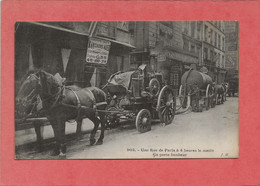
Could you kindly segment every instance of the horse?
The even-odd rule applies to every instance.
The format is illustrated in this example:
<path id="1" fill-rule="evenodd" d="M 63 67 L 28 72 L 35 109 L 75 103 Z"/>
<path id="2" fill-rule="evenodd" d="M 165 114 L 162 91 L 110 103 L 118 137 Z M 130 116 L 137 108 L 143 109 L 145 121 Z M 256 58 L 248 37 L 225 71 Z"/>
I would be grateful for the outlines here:
<path id="1" fill-rule="evenodd" d="M 30 97 L 35 97 L 39 95 L 42 101 L 42 106 L 46 113 L 47 118 L 51 125 L 53 129 L 56 143 L 55 148 L 52 154 L 54 156 L 59 155 L 60 158 L 66 158 L 66 150 L 67 152 L 65 137 L 65 122 L 71 120 L 75 120 L 78 125 L 77 132 L 79 132 L 84 118 L 88 118 L 93 122 L 94 126 L 90 136 L 90 145 L 101 145 L 103 142 L 105 126 L 105 112 L 97 112 L 97 108 L 101 111 L 105 109 L 107 105 L 105 92 L 98 88 L 94 87 L 80 88 L 76 86 L 65 86 L 59 82 L 54 76 L 42 70 L 37 72 L 29 75 L 22 85 L 18 93 L 16 98 L 16 102 L 25 106 L 30 104 Z M 101 125 L 101 133 L 99 138 L 96 143 L 95 136 L 100 123 Z"/>
<path id="2" fill-rule="evenodd" d="M 216 102 L 217 106 L 219 104 L 223 104 L 225 100 L 225 94 L 226 90 L 224 85 L 222 84 L 217 84 L 219 85 L 215 85 L 214 88 L 216 96 Z"/>
<path id="3" fill-rule="evenodd" d="M 46 117 L 45 109 L 44 111 L 42 108 L 42 101 L 39 95 L 35 94 L 35 92 L 33 78 L 31 78 L 33 72 L 27 74 L 28 79 L 22 84 L 16 97 L 15 112 L 15 116 L 16 120 L 18 123 L 22 123 L 26 121 L 27 119 L 34 118 Z M 42 152 L 43 150 L 43 135 L 42 137 L 43 130 L 42 126 L 44 123 L 44 119 L 36 119 L 31 121 L 34 128 L 36 134 L 37 142 L 37 148 L 38 152 Z M 79 140 L 81 136 L 81 123 L 77 123 L 76 135 Z M 67 87 L 73 90 L 79 90 L 80 88 L 76 86 L 72 85 Z"/>
<path id="4" fill-rule="evenodd" d="M 227 99 L 226 97 L 227 97 L 229 89 L 229 84 L 225 82 L 223 83 L 222 84 L 223 88 L 224 86 L 224 101 L 228 100 Z"/>

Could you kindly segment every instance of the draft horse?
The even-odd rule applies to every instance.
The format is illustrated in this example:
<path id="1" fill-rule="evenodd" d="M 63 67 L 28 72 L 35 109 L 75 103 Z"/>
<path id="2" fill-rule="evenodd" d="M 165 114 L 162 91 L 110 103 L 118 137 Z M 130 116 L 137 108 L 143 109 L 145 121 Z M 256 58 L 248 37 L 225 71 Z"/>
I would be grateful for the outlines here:
<path id="1" fill-rule="evenodd" d="M 96 87 L 79 88 L 75 86 L 71 87 L 66 87 L 60 82 L 52 75 L 42 70 L 37 72 L 29 75 L 22 85 L 16 97 L 16 102 L 21 105 L 32 105 L 31 100 L 38 95 L 42 101 L 42 106 L 45 111 L 47 117 L 53 129 L 56 143 L 55 148 L 52 155 L 59 155 L 60 158 L 65 158 L 66 156 L 65 122 L 71 120 L 75 120 L 78 124 L 77 133 L 80 127 L 81 128 L 83 118 L 88 118 L 94 123 L 94 127 L 91 133 L 90 138 L 90 145 L 95 145 L 93 144 L 101 145 L 103 142 L 105 126 L 105 112 L 97 112 L 97 109 L 101 110 L 105 110 L 107 104 L 106 100 L 106 96 L 105 92 L 100 89 Z M 101 133 L 99 138 L 96 143 L 95 136 L 100 123 L 101 125 Z"/>
<path id="2" fill-rule="evenodd" d="M 218 84 L 220 85 L 216 85 L 214 86 L 216 97 L 216 103 L 217 105 L 225 103 L 223 102 L 226 101 L 226 86 L 223 84 Z"/>

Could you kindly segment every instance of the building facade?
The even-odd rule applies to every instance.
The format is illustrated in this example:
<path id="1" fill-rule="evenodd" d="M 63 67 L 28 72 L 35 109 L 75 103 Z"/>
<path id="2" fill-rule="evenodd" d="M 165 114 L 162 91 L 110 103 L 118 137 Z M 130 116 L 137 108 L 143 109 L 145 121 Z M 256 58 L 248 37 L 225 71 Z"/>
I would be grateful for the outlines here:
<path id="1" fill-rule="evenodd" d="M 188 27 L 183 27 L 183 22 L 163 21 L 157 21 L 155 22 L 152 21 L 148 22 L 134 22 L 130 23 L 131 27 L 133 31 L 134 41 L 134 45 L 136 48 L 132 53 L 131 65 L 135 68 L 141 64 L 145 63 L 150 65 L 152 70 L 163 74 L 164 83 L 170 85 L 176 89 L 179 89 L 182 74 L 188 69 L 189 69 L 191 65 L 195 68 L 199 63 L 201 47 L 201 43 L 197 38 L 199 34 L 200 38 L 200 31 L 194 30 L 198 27 L 193 27 L 194 23 L 190 23 L 186 25 Z M 182 32 L 187 29 L 187 32 Z"/>
<path id="2" fill-rule="evenodd" d="M 238 70 L 239 68 L 239 62 L 238 58 L 239 52 L 238 48 L 239 44 L 239 38 L 238 29 L 239 29 L 237 21 L 225 21 L 225 34 L 226 38 L 225 42 L 226 48 L 225 47 L 226 56 L 225 61 L 226 67 L 225 65 L 226 69 L 231 70 Z"/>
<path id="3" fill-rule="evenodd" d="M 209 75 L 214 79 L 212 80 L 218 84 L 222 84 L 225 80 L 225 76 L 226 72 L 225 67 L 225 33 L 224 35 L 225 26 L 223 21 L 203 21 L 202 28 L 203 29 L 202 34 L 202 60 L 200 66 L 204 66 L 208 68 L 209 72 L 208 71 Z"/>
<path id="4" fill-rule="evenodd" d="M 120 70 L 128 69 L 130 64 L 130 51 L 135 47 L 130 44 L 129 23 L 127 22 L 17 22 L 15 26 L 15 75 L 16 89 L 18 89 L 24 77 L 28 71 L 34 71 L 38 69 L 42 69 L 52 74 L 59 73 L 64 77 L 66 77 L 67 84 L 74 84 L 82 87 L 89 86 L 93 86 L 102 87 L 106 82 L 110 75 Z M 94 50 L 98 50 L 101 45 L 108 44 L 107 53 L 88 57 L 87 53 L 90 43 L 94 43 L 99 41 L 100 45 L 92 44 L 94 46 Z M 86 59 L 91 59 L 95 57 L 96 61 L 89 61 Z"/>
<path id="5" fill-rule="evenodd" d="M 182 74 L 191 67 L 198 70 L 203 67 L 207 67 L 208 73 L 216 83 L 221 84 L 225 79 L 226 68 L 231 68 L 231 64 L 237 64 L 232 67 L 238 68 L 238 38 L 238 26 L 234 25 L 235 22 L 211 21 L 116 21 L 108 21 L 106 22 L 18 22 L 15 26 L 15 78 L 18 88 L 26 72 L 38 69 L 42 69 L 52 74 L 59 73 L 67 79 L 67 85 L 74 84 L 82 87 L 89 86 L 103 87 L 106 83 L 110 75 L 118 71 L 128 71 L 132 69 L 136 69 L 142 64 L 149 64 L 152 71 L 163 74 L 164 84 L 168 84 L 177 89 L 179 88 Z M 227 52 L 227 57 L 225 57 L 225 47 Z M 226 33 L 228 39 L 224 38 Z"/>
<path id="6" fill-rule="evenodd" d="M 191 56 L 196 59 L 194 62 L 193 66 L 192 64 L 193 69 L 197 69 L 202 62 L 202 21 L 183 21 L 182 24 L 183 45 L 183 53 L 188 56 Z M 183 64 L 184 62 L 187 71 L 189 68 L 190 63 L 188 63 L 184 60 Z"/>

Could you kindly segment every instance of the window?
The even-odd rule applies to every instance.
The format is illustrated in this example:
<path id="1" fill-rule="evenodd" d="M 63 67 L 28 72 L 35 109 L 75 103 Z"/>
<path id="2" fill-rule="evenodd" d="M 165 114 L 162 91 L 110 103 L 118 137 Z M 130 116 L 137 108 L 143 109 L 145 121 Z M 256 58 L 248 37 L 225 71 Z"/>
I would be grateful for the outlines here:
<path id="1" fill-rule="evenodd" d="M 191 37 L 193 37 L 194 39 L 195 33 L 195 22 L 193 20 L 191 23 Z"/>
<path id="2" fill-rule="evenodd" d="M 124 57 L 122 56 L 116 56 L 117 64 L 117 71 L 123 71 L 124 69 Z"/>
<path id="3" fill-rule="evenodd" d="M 225 65 L 224 56 L 222 56 L 222 67 L 225 68 Z"/>
<path id="4" fill-rule="evenodd" d="M 220 59 L 220 54 L 218 52 L 217 62 L 218 60 L 218 66 L 220 66 L 220 62 L 221 58 Z"/>
<path id="5" fill-rule="evenodd" d="M 215 46 L 217 46 L 217 33 L 215 31 L 215 36 L 214 40 L 215 38 L 214 45 Z"/>
<path id="6" fill-rule="evenodd" d="M 195 23 L 197 23 L 197 39 L 200 40 L 201 38 L 201 29 L 202 23 L 203 22 L 199 21 Z"/>
<path id="7" fill-rule="evenodd" d="M 222 56 L 223 55 L 219 54 L 219 65 L 220 69 L 222 65 Z"/>
<path id="8" fill-rule="evenodd" d="M 222 41 L 222 50 L 226 50 L 224 48 L 225 41 L 223 36 Z"/>
<path id="9" fill-rule="evenodd" d="M 204 49 L 203 56 L 204 54 L 203 59 L 208 59 L 208 50 L 209 49 L 205 48 Z"/>
<path id="10" fill-rule="evenodd" d="M 213 50 L 210 50 L 210 58 L 213 59 Z"/>
<path id="11" fill-rule="evenodd" d="M 213 46 L 213 40 L 214 42 L 213 37 L 214 33 L 212 29 L 210 35 L 210 42 Z"/>
<path id="12" fill-rule="evenodd" d="M 206 25 L 205 24 L 204 33 L 204 41 L 207 41 L 208 30 L 208 26 Z"/>
<path id="13" fill-rule="evenodd" d="M 220 39 L 220 35 L 218 35 L 218 48 L 220 48 L 220 44 L 221 40 Z"/>
<path id="14" fill-rule="evenodd" d="M 184 39 L 184 43 L 183 48 L 185 51 L 189 51 L 189 41 L 186 39 Z"/>
<path id="15" fill-rule="evenodd" d="M 195 45 L 193 44 L 191 44 L 191 52 L 194 53 L 195 53 Z"/>
<path id="16" fill-rule="evenodd" d="M 188 34 L 189 26 L 188 22 L 185 22 L 184 25 L 184 31 L 183 31 L 187 36 Z"/>

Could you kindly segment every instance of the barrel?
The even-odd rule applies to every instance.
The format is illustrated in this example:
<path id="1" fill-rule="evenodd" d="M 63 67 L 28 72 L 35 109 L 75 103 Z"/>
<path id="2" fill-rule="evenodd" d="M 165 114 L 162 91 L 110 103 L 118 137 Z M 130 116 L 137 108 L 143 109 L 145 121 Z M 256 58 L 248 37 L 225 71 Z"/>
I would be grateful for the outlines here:
<path id="1" fill-rule="evenodd" d="M 182 86 L 186 86 L 187 85 L 189 87 L 195 85 L 197 85 L 199 89 L 206 89 L 208 84 L 212 84 L 213 83 L 212 78 L 208 75 L 198 71 L 192 69 L 184 73 L 181 79 L 181 82 Z"/>

